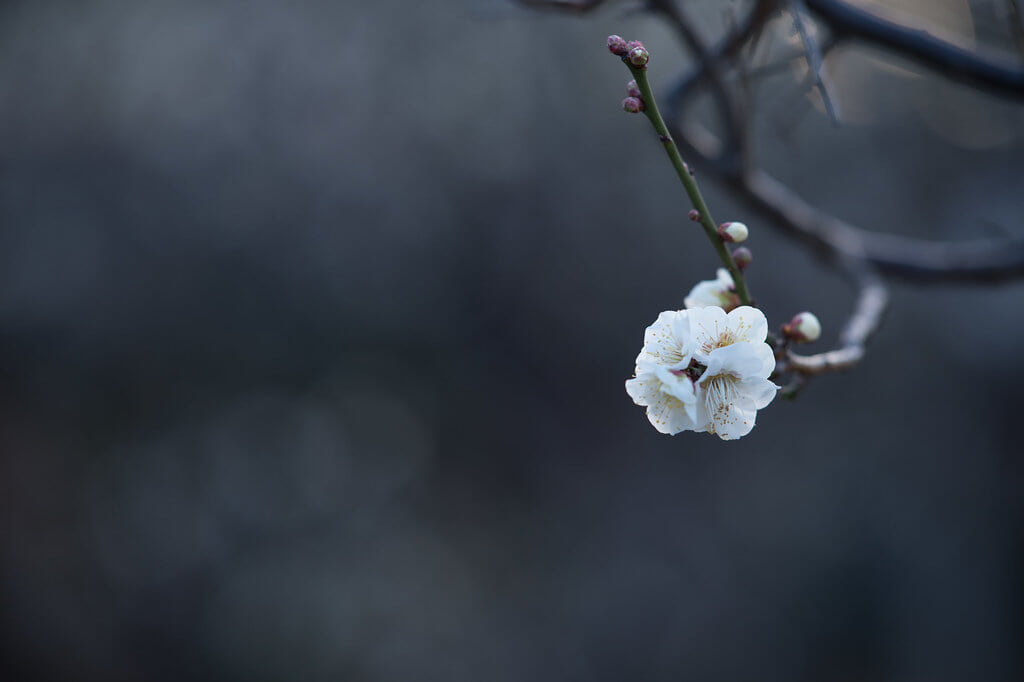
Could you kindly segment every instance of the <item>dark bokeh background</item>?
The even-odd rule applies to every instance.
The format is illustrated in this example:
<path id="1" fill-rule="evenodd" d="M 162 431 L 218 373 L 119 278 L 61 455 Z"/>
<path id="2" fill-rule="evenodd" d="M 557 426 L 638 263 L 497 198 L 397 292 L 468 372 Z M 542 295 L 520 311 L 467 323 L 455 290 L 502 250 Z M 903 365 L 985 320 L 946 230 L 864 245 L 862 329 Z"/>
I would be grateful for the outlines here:
<path id="1" fill-rule="evenodd" d="M 751 435 L 734 444 L 695 434 L 660 436 L 622 390 L 647 324 L 715 270 L 713 254 L 685 218 L 687 207 L 645 122 L 617 109 L 627 72 L 602 47 L 609 32 L 643 38 L 655 54 L 651 78 L 663 86 L 679 53 L 655 20 L 612 8 L 581 19 L 526 11 L 505 2 L 84 2 L 51 0 L 0 4 L 0 652 L 5 680 L 168 680 L 1007 680 L 1024 678 L 1024 476 L 1020 438 L 1024 287 L 895 286 L 892 309 L 862 368 L 815 382 L 797 402 L 771 404 Z M 765 164 L 826 209 L 871 228 L 951 240 L 1022 232 L 1024 163 L 1021 110 L 926 77 L 864 68 L 841 81 L 852 123 L 834 130 L 785 72 L 765 88 L 756 111 Z M 805 307 L 819 313 L 831 344 L 851 303 L 842 281 L 706 180 L 707 195 L 719 219 L 741 218 L 752 227 L 752 284 L 774 324 Z M 725 3 L 695 2 L 692 11 L 719 22 Z"/>

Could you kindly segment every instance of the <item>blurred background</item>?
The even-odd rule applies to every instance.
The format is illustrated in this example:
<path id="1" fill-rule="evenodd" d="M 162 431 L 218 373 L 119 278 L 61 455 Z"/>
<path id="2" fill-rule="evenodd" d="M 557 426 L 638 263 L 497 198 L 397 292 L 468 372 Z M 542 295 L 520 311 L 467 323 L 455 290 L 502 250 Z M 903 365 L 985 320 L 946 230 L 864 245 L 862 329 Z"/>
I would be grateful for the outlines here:
<path id="1" fill-rule="evenodd" d="M 627 71 L 604 48 L 609 32 L 645 40 L 655 87 L 665 87 L 685 62 L 664 25 L 619 3 L 582 17 L 526 10 L 504 0 L 428 2 L 25 0 L 0 3 L 0 677 L 11 680 L 829 680 L 1011 680 L 1024 678 L 1024 469 L 1017 430 L 1024 377 L 1024 286 L 895 285 L 889 318 L 856 371 L 815 380 L 795 403 L 778 400 L 759 414 L 757 429 L 740 441 L 657 433 L 623 390 L 648 325 L 717 267 L 646 121 L 620 111 Z M 824 209 L 873 230 L 954 240 L 1024 233 L 1024 121 L 1020 109 L 871 50 L 846 50 L 830 64 L 846 119 L 834 128 L 800 84 L 800 64 L 766 84 L 754 112 L 764 165 Z M 840 278 L 703 177 L 716 219 L 741 219 L 751 227 L 751 285 L 774 326 L 809 308 L 826 327 L 818 351 L 834 343 L 853 298 Z M 946 1 L 916 5 L 961 41 L 987 41 L 1005 16 Z M 745 3 L 694 0 L 687 10 L 713 27 Z"/>

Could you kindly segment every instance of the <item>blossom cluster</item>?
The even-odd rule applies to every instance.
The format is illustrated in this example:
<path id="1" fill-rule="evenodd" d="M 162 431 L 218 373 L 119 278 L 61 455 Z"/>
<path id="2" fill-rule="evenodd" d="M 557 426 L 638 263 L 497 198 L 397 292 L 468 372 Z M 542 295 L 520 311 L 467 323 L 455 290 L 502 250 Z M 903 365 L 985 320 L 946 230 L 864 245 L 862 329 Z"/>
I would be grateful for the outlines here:
<path id="1" fill-rule="evenodd" d="M 720 307 L 729 312 L 740 305 L 740 301 L 735 289 L 732 277 L 725 268 L 718 268 L 716 279 L 699 282 L 684 300 L 685 306 L 689 309 L 708 306 L 715 306 Z"/>
<path id="2" fill-rule="evenodd" d="M 767 406 L 774 399 L 778 387 L 768 379 L 775 368 L 775 356 L 767 342 L 767 321 L 761 310 L 748 306 L 739 306 L 728 312 L 716 304 L 683 310 L 662 312 L 645 333 L 644 346 L 636 360 L 635 376 L 626 382 L 626 391 L 636 404 L 647 407 L 647 417 L 659 432 L 673 435 L 686 430 L 716 434 L 724 440 L 737 439 L 749 433 L 754 426 L 757 410 Z"/>

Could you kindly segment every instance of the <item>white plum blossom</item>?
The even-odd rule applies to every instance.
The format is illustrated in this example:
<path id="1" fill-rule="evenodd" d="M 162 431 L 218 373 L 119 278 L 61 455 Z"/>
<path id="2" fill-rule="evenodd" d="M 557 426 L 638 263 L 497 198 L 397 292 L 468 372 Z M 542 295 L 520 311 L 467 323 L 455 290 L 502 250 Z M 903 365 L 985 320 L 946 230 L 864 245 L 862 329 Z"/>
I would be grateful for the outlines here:
<path id="1" fill-rule="evenodd" d="M 729 272 L 724 268 L 718 268 L 717 273 L 717 279 L 702 281 L 696 284 L 684 300 L 685 307 L 689 309 L 711 306 L 718 306 L 727 312 L 739 306 L 740 302 L 735 290 L 733 280 Z"/>
<path id="2" fill-rule="evenodd" d="M 696 362 L 705 367 L 695 386 L 698 397 L 697 421 L 704 426 L 700 429 L 713 433 L 726 440 L 739 438 L 750 432 L 755 424 L 757 410 L 767 406 L 774 399 L 778 387 L 768 379 L 776 367 L 773 349 L 766 342 L 768 326 L 764 314 L 754 307 L 741 306 L 727 313 L 719 307 L 707 307 L 690 310 L 691 341 Z"/>
<path id="3" fill-rule="evenodd" d="M 666 311 L 645 331 L 645 344 L 636 361 L 635 377 L 626 382 L 626 390 L 636 404 L 647 407 L 647 417 L 659 432 L 673 435 L 685 430 L 714 433 L 724 440 L 740 438 L 750 432 L 755 424 L 756 412 L 771 402 L 779 388 L 768 379 L 775 367 L 774 353 L 766 342 L 767 322 L 761 311 L 746 305 L 727 313 L 719 307 L 710 306 L 679 311 Z"/>
<path id="4" fill-rule="evenodd" d="M 692 359 L 692 349 L 690 343 L 689 319 L 685 311 L 664 311 L 645 332 L 644 345 L 636 360 L 635 377 L 626 382 L 626 391 L 637 405 L 647 406 L 647 415 L 652 425 L 660 432 L 672 435 L 684 430 L 697 430 L 697 401 L 694 381 L 686 371 Z"/>

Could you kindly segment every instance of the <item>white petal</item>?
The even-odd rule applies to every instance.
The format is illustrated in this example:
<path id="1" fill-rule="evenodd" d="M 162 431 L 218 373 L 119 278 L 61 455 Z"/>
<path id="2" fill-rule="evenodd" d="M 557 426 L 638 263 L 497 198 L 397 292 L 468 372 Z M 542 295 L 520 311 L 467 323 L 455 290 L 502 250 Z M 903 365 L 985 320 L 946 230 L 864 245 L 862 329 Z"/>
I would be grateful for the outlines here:
<path id="1" fill-rule="evenodd" d="M 633 400 L 635 404 L 642 406 L 647 406 L 660 395 L 661 383 L 653 373 L 644 373 L 638 371 L 638 375 L 634 378 L 626 381 L 625 384 L 626 391 Z"/>
<path id="2" fill-rule="evenodd" d="M 765 343 L 757 344 L 743 342 L 732 344 L 714 349 L 709 354 L 697 353 L 698 360 L 705 364 L 707 368 L 700 381 L 704 381 L 705 377 L 723 374 L 729 374 L 742 379 L 747 377 L 758 376 L 764 365 L 764 357 L 758 346 L 768 348 Z"/>
<path id="3" fill-rule="evenodd" d="M 661 385 L 660 390 L 678 400 L 690 421 L 693 422 L 696 418 L 696 404 L 697 400 L 693 380 L 688 376 L 675 374 L 667 368 L 659 366 L 655 370 Z"/>
<path id="4" fill-rule="evenodd" d="M 761 367 L 754 375 L 766 378 L 775 371 L 776 361 L 773 349 L 766 343 L 763 342 L 750 344 L 755 346 L 757 355 L 761 358 Z"/>
<path id="5" fill-rule="evenodd" d="M 700 282 L 692 288 L 689 294 L 684 300 L 686 308 L 691 309 L 703 307 L 720 307 L 728 310 L 734 308 L 738 305 L 738 299 L 733 290 L 733 281 L 728 271 L 723 268 L 718 268 L 716 280 L 706 280 Z"/>
<path id="6" fill-rule="evenodd" d="M 724 375 L 710 377 L 701 387 L 699 402 L 704 407 L 698 413 L 701 420 L 706 417 L 708 421 L 707 430 L 726 440 L 739 438 L 751 431 L 755 423 L 756 415 L 756 408 L 753 401 L 745 395 L 741 382 L 733 377 Z"/>
<path id="7" fill-rule="evenodd" d="M 755 409 L 762 409 L 772 402 L 777 393 L 779 387 L 765 378 L 751 378 L 741 382 L 740 390 L 751 403 Z"/>
<path id="8" fill-rule="evenodd" d="M 647 415 L 650 422 L 659 432 L 674 435 L 684 430 L 693 429 L 693 422 L 687 414 L 683 404 L 676 398 L 660 391 L 658 397 L 647 407 Z"/>
<path id="9" fill-rule="evenodd" d="M 685 311 L 666 311 L 661 313 L 656 321 L 645 330 L 645 336 L 644 347 L 637 359 L 637 364 L 644 360 L 672 367 L 689 363 L 688 345 L 689 339 L 689 321 L 685 319 Z"/>
<path id="10" fill-rule="evenodd" d="M 685 310 L 683 311 L 677 311 L 675 315 L 672 319 L 671 326 L 674 338 L 679 342 L 680 348 L 685 354 L 689 350 L 691 334 L 690 331 L 690 320 Z"/>
<path id="11" fill-rule="evenodd" d="M 713 346 L 728 328 L 727 323 L 728 319 L 724 310 L 719 307 L 704 307 L 689 310 L 691 339 L 695 351 L 699 351 L 702 346 Z"/>
<path id="12" fill-rule="evenodd" d="M 756 342 L 764 342 L 767 335 L 768 325 L 765 315 L 759 309 L 748 306 L 741 306 L 728 313 L 729 327 L 737 340 Z"/>
<path id="13" fill-rule="evenodd" d="M 745 409 L 741 406 L 735 404 L 731 406 L 729 416 L 721 421 L 715 423 L 715 433 L 723 440 L 731 440 L 740 438 L 745 435 L 749 434 L 755 425 L 756 419 L 756 409 Z"/>

